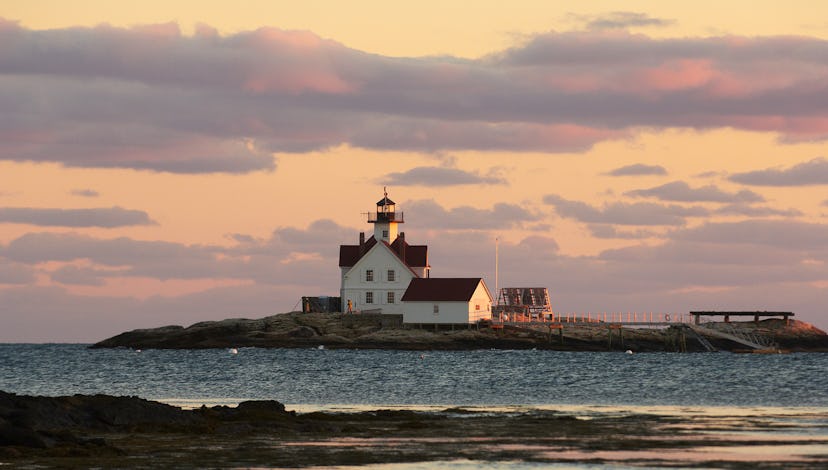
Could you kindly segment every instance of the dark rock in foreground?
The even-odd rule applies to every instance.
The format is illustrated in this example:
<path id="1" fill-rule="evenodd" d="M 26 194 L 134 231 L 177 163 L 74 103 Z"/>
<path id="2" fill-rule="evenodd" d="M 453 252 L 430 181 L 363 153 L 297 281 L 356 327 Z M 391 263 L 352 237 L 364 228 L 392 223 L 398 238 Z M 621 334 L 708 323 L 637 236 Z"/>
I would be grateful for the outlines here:
<path id="1" fill-rule="evenodd" d="M 300 414 L 289 412 L 277 401 L 242 402 L 236 407 L 216 407 L 187 410 L 137 398 L 104 396 L 32 397 L 0 392 L 0 466 L 7 468 L 268 468 L 382 464 L 402 462 L 443 462 L 464 459 L 474 462 L 533 462 L 537 464 L 571 464 L 576 462 L 627 467 L 642 465 L 669 468 L 691 466 L 705 468 L 826 468 L 828 457 L 819 453 L 826 441 L 809 429 L 799 440 L 789 438 L 799 434 L 789 416 L 781 421 L 785 431 L 780 438 L 770 423 L 750 416 L 719 416 L 638 414 L 598 413 L 585 420 L 569 413 L 552 410 L 487 411 L 454 407 L 440 411 L 382 410 L 346 413 L 319 412 Z M 813 447 L 799 456 L 767 453 L 769 445 Z M 741 461 L 746 445 L 764 450 L 762 463 Z M 735 427 L 758 438 L 754 444 L 729 431 Z M 827 416 L 809 412 L 808 424 Z M 737 450 L 728 457 L 727 450 L 731 446 Z M 720 451 L 709 452 L 711 444 Z"/>
<path id="2" fill-rule="evenodd" d="M 564 324 L 562 340 L 556 331 L 551 331 L 542 326 L 532 328 L 510 327 L 495 330 L 484 326 L 474 325 L 436 329 L 433 325 L 420 328 L 401 325 L 398 317 L 373 314 L 307 314 L 294 312 L 257 319 L 234 319 L 197 323 L 189 327 L 173 326 L 129 331 L 95 344 L 94 348 L 125 347 L 139 349 L 184 349 L 241 347 L 302 348 L 323 346 L 330 348 L 428 350 L 517 349 L 545 349 L 579 351 L 633 350 L 637 352 L 656 351 L 705 351 L 704 345 L 679 327 L 657 329 L 631 328 L 611 332 L 605 324 Z M 828 351 L 828 335 L 806 323 L 793 320 L 787 325 L 782 320 L 770 319 L 759 322 L 736 322 L 727 324 L 728 328 L 737 328 L 747 333 L 763 335 L 782 348 L 797 351 Z M 745 346 L 714 338 L 709 338 L 718 350 L 736 350 Z"/>

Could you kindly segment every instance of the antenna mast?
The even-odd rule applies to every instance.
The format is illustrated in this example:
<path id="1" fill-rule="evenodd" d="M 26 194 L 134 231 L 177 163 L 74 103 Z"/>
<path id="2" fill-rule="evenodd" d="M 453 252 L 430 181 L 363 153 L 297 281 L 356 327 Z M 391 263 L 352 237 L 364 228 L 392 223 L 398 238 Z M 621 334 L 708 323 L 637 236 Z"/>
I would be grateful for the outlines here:
<path id="1" fill-rule="evenodd" d="M 498 276 L 499 264 L 499 237 L 496 237 L 495 241 L 496 241 L 495 265 L 495 286 L 496 304 L 499 304 Z"/>

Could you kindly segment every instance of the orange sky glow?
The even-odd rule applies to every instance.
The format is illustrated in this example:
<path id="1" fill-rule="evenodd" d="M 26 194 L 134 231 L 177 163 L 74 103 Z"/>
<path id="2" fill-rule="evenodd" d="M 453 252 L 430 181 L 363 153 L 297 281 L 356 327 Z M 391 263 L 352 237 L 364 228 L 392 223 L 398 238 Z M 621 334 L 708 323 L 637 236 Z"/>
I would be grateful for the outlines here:
<path id="1" fill-rule="evenodd" d="M 147 1 L 132 5 L 93 0 L 33 0 L 0 6 L 0 342 L 96 341 L 128 329 L 237 317 L 258 317 L 292 310 L 302 295 L 338 295 L 338 245 L 355 243 L 384 186 L 405 215 L 406 239 L 429 246 L 433 276 L 483 276 L 493 288 L 495 237 L 500 239 L 499 285 L 547 286 L 556 312 L 726 310 L 786 310 L 828 330 L 828 69 L 828 3 L 804 1 L 665 2 L 651 1 L 565 3 L 540 1 L 420 2 L 408 6 L 378 1 L 239 2 Z"/>

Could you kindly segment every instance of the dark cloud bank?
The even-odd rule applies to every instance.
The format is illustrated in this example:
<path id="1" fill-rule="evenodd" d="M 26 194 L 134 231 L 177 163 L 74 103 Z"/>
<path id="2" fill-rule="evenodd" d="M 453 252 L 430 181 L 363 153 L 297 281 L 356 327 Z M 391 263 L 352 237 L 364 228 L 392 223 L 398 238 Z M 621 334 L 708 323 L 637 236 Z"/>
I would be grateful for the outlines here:
<path id="1" fill-rule="evenodd" d="M 616 31 L 540 34 L 522 45 L 473 60 L 450 57 L 394 58 L 361 52 L 309 33 L 266 28 L 223 36 L 203 25 L 193 36 L 182 35 L 175 24 L 122 28 L 107 26 L 33 30 L 0 19 L 0 159 L 19 161 L 50 161 L 78 167 L 127 168 L 183 173 L 242 173 L 276 168 L 271 152 L 303 152 L 326 149 L 344 144 L 374 149 L 429 152 L 459 150 L 579 152 L 607 139 L 623 139 L 642 127 L 730 128 L 777 132 L 787 140 L 820 140 L 827 137 L 828 79 L 824 64 L 828 41 L 801 37 L 655 39 Z M 608 17 L 588 20 L 596 29 L 661 24 L 665 21 L 623 11 Z M 615 170 L 616 174 L 662 174 L 660 167 L 637 166 Z M 400 181 L 423 181 L 417 174 L 401 174 Z M 761 175 L 737 175 L 763 185 Z M 463 175 L 441 175 L 451 180 Z"/>
<path id="2" fill-rule="evenodd" d="M 5 223 L 25 224 L 40 226 L 83 227 L 92 227 L 113 228 L 118 227 L 156 224 L 145 211 L 124 209 L 119 207 L 103 208 L 75 209 L 41 208 L 18 208 L 0 207 L 0 224 Z"/>

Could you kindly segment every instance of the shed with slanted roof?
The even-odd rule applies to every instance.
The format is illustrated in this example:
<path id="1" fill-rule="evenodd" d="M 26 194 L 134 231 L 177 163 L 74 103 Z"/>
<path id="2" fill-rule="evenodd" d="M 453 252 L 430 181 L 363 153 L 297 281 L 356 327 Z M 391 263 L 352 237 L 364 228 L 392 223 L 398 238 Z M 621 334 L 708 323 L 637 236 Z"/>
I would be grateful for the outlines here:
<path id="1" fill-rule="evenodd" d="M 474 323 L 478 321 L 491 319 L 492 298 L 483 278 L 414 278 L 410 282 L 402 298 L 403 308 L 403 322 L 409 324 L 465 324 Z"/>

